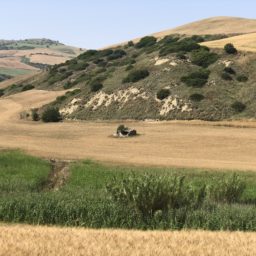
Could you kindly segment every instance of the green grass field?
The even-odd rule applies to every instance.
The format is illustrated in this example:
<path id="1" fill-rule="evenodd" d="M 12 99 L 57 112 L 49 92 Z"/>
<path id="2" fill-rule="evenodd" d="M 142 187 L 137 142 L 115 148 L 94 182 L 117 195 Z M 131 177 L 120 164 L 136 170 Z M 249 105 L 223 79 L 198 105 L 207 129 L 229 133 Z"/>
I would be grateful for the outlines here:
<path id="1" fill-rule="evenodd" d="M 88 160 L 71 164 L 69 178 L 64 186 L 57 191 L 43 189 L 51 168 L 47 162 L 24 154 L 20 152 L 0 152 L 0 221 L 7 222 L 17 222 L 35 224 L 78 226 L 97 228 L 160 229 L 196 229 L 219 230 L 245 230 L 256 231 L 256 174 L 252 172 L 242 172 L 238 174 L 245 183 L 246 187 L 241 197 L 235 203 L 215 202 L 207 197 L 202 205 L 197 208 L 182 207 L 178 209 L 170 209 L 162 214 L 157 213 L 146 217 L 138 213 L 132 205 L 123 205 L 114 200 L 106 190 L 107 183 L 117 187 L 125 180 L 131 177 L 139 178 L 146 174 L 152 175 L 152 186 L 159 176 L 168 179 L 175 176 L 186 176 L 186 181 L 195 191 L 204 184 L 208 187 L 228 178 L 231 173 L 208 170 L 184 169 L 168 168 L 164 169 L 114 166 L 99 164 Z"/>
<path id="2" fill-rule="evenodd" d="M 14 77 L 15 76 L 28 74 L 32 72 L 31 70 L 17 69 L 1 68 L 0 69 L 0 74 L 2 74 L 12 76 Z"/>

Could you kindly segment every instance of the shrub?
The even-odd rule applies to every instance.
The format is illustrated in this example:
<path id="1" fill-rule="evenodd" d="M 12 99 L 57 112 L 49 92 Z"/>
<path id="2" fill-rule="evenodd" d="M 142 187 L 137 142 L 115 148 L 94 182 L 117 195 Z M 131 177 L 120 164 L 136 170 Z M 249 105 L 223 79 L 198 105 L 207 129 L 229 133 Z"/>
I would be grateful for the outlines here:
<path id="1" fill-rule="evenodd" d="M 215 181 L 213 185 L 209 188 L 209 197 L 217 202 L 230 203 L 228 204 L 234 203 L 238 203 L 246 187 L 245 183 L 238 175 L 234 174 L 233 175 L 223 180 Z"/>
<path id="2" fill-rule="evenodd" d="M 185 52 L 190 52 L 194 50 L 200 49 L 200 45 L 191 40 L 185 39 L 184 39 L 177 42 L 171 43 L 170 44 L 163 47 L 159 52 L 159 56 L 164 56 L 173 53 L 182 52 L 180 51 L 187 53 Z"/>
<path id="3" fill-rule="evenodd" d="M 125 70 L 125 71 L 129 71 L 135 68 L 134 67 L 133 65 L 128 65 Z"/>
<path id="4" fill-rule="evenodd" d="M 26 91 L 31 90 L 35 88 L 33 85 L 29 84 L 28 85 L 24 85 L 22 88 L 22 91 Z"/>
<path id="5" fill-rule="evenodd" d="M 65 90 L 69 89 L 73 87 L 73 84 L 69 81 L 65 83 L 63 87 Z"/>
<path id="6" fill-rule="evenodd" d="M 98 81 L 95 81 L 91 83 L 90 86 L 91 92 L 96 92 L 102 89 L 103 88 L 103 84 L 102 83 Z"/>
<path id="7" fill-rule="evenodd" d="M 145 78 L 149 76 L 149 71 L 145 69 L 141 70 L 137 70 L 133 71 L 130 73 L 128 75 L 123 81 L 123 83 L 130 83 L 128 82 L 134 83 Z"/>
<path id="8" fill-rule="evenodd" d="M 195 209 L 201 206 L 205 198 L 205 186 L 198 190 L 195 190 L 190 186 L 184 182 L 184 177 L 170 177 L 149 175 L 145 174 L 145 175 L 130 176 L 122 181 L 121 183 L 114 179 L 112 183 L 107 186 L 107 190 L 113 200 L 124 206 L 132 209 L 143 217 L 145 218 L 154 216 L 158 211 L 166 212 L 170 209 L 191 208 Z"/>
<path id="9" fill-rule="evenodd" d="M 129 41 L 127 45 L 129 46 L 127 47 L 133 47 L 134 46 L 134 42 L 133 41 Z"/>
<path id="10" fill-rule="evenodd" d="M 137 48 L 142 48 L 151 46 L 156 44 L 157 40 L 155 37 L 151 36 L 145 36 L 147 37 L 143 37 L 135 46 Z"/>
<path id="11" fill-rule="evenodd" d="M 121 58 L 127 54 L 124 50 L 115 50 L 112 54 L 107 57 L 107 59 L 108 61 L 113 60 L 115 60 Z"/>
<path id="12" fill-rule="evenodd" d="M 179 37 L 171 35 L 167 35 L 169 36 L 166 36 L 158 42 L 160 43 L 158 44 L 165 44 L 165 45 L 174 43 L 178 41 L 179 39 Z"/>
<path id="13" fill-rule="evenodd" d="M 224 80 L 229 81 L 233 80 L 233 79 L 230 74 L 229 74 L 225 72 L 224 71 L 221 75 L 221 78 Z"/>
<path id="14" fill-rule="evenodd" d="M 87 60 L 89 61 L 93 59 L 94 58 L 96 57 L 99 52 L 96 50 L 89 50 L 83 53 L 76 58 L 80 59 Z"/>
<path id="15" fill-rule="evenodd" d="M 237 75 L 237 79 L 236 77 L 237 81 L 242 82 L 247 82 L 248 81 L 248 77 L 245 75 L 239 75 L 238 77 Z"/>
<path id="16" fill-rule="evenodd" d="M 193 51 L 191 55 L 191 60 L 193 64 L 206 68 L 210 65 L 214 63 L 218 60 L 218 55 L 216 53 L 212 53 L 204 49 L 200 49 L 200 50 Z"/>
<path id="17" fill-rule="evenodd" d="M 158 91 L 157 94 L 157 98 L 160 100 L 162 100 L 168 97 L 169 97 L 170 93 L 170 90 L 168 89 L 162 89 Z"/>
<path id="18" fill-rule="evenodd" d="M 62 118 L 58 108 L 53 107 L 49 107 L 43 112 L 42 117 L 43 122 L 58 122 L 62 120 Z"/>
<path id="19" fill-rule="evenodd" d="M 237 50 L 234 46 L 233 44 L 229 43 L 225 45 L 224 48 L 225 52 L 229 54 L 237 54 Z"/>
<path id="20" fill-rule="evenodd" d="M 230 106 L 238 113 L 242 112 L 246 109 L 246 105 L 238 101 L 235 102 Z"/>
<path id="21" fill-rule="evenodd" d="M 39 110 L 37 109 L 32 109 L 32 114 L 31 112 L 32 116 L 32 120 L 35 121 L 39 121 L 40 119 L 40 117 L 37 111 Z"/>
<path id="22" fill-rule="evenodd" d="M 176 54 L 176 58 L 182 60 L 186 60 L 187 58 L 187 56 L 185 54 L 187 53 L 183 52 L 179 52 Z"/>
<path id="23" fill-rule="evenodd" d="M 224 70 L 224 72 L 228 73 L 232 75 L 236 74 L 236 72 L 233 68 L 229 67 L 225 67 Z"/>
<path id="24" fill-rule="evenodd" d="M 185 76 L 181 78 L 181 82 L 185 83 L 188 86 L 195 87 L 199 87 L 199 88 L 204 86 L 207 82 L 209 77 L 210 71 L 202 69 L 202 70 L 197 71 L 192 73 L 187 76 Z"/>
<path id="25" fill-rule="evenodd" d="M 189 99 L 192 101 L 198 102 L 202 101 L 205 97 L 201 94 L 196 93 L 191 95 L 190 95 Z"/>
<path id="26" fill-rule="evenodd" d="M 61 95 L 63 96 L 58 96 L 56 99 L 57 102 L 60 103 L 68 98 L 67 97 L 66 95 Z"/>
<path id="27" fill-rule="evenodd" d="M 4 94 L 4 90 L 2 89 L 0 89 L 0 96 L 1 98 Z"/>

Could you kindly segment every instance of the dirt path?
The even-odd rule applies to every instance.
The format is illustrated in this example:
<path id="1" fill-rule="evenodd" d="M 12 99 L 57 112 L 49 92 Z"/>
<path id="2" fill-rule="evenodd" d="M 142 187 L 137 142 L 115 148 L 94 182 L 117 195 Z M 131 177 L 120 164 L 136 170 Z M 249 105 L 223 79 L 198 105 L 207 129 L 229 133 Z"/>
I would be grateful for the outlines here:
<path id="1" fill-rule="evenodd" d="M 164 232 L 160 231 L 137 231 L 115 230 L 91 230 L 79 228 L 70 228 L 48 227 L 17 225 L 0 225 L 0 256 L 10 256 L 14 255 L 19 256 L 33 256 L 35 255 L 42 256 L 46 255 L 51 256 L 63 255 L 78 256 L 82 255 L 113 256 L 156 256 L 193 256 L 251 256 L 256 255 L 256 246 L 255 248 L 256 238 L 255 233 L 235 232 L 217 232 L 195 231 L 176 231 L 172 232 L 168 231 Z"/>
<path id="2" fill-rule="evenodd" d="M 24 110 L 42 105 L 53 100 L 64 92 L 51 92 L 34 90 L 26 92 L 14 95 L 7 98 L 0 99 L 0 148 L 20 148 L 32 154 L 48 158 L 71 159 L 83 159 L 90 158 L 102 161 L 130 164 L 143 165 L 172 166 L 212 168 L 238 169 L 245 170 L 256 170 L 256 123 L 252 122 L 230 122 L 214 123 L 192 122 L 132 122 L 127 124 L 136 129 L 143 135 L 130 139 L 115 139 L 108 136 L 113 133 L 119 123 L 115 122 L 67 122 L 55 124 L 47 124 L 23 121 L 19 119 L 19 113 Z M 247 127 L 252 128 L 238 128 L 234 126 Z"/>

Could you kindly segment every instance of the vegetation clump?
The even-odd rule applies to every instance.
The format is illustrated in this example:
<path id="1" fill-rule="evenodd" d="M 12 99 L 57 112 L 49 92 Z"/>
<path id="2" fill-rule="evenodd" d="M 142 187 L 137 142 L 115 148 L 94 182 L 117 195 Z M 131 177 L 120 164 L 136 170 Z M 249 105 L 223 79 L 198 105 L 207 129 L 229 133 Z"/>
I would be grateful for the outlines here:
<path id="1" fill-rule="evenodd" d="M 206 68 L 210 65 L 214 63 L 218 60 L 219 57 L 218 54 L 209 52 L 209 51 L 204 49 L 200 49 L 200 50 L 193 51 L 191 54 L 191 62 L 196 65 Z"/>
<path id="2" fill-rule="evenodd" d="M 135 46 L 137 48 L 142 48 L 152 46 L 156 44 L 157 40 L 155 37 L 151 36 L 145 36 L 147 37 L 143 37 Z"/>
<path id="3" fill-rule="evenodd" d="M 204 86 L 207 82 L 210 74 L 210 71 L 205 69 L 202 69 L 196 72 L 191 73 L 187 76 L 184 76 L 181 78 L 181 82 L 185 83 L 187 86 L 192 87 L 196 87 L 200 88 Z"/>
<path id="4" fill-rule="evenodd" d="M 101 82 L 97 81 L 93 81 L 90 85 L 91 92 L 97 92 L 103 88 L 103 84 Z"/>
<path id="5" fill-rule="evenodd" d="M 42 121 L 47 123 L 50 122 L 58 122 L 62 120 L 62 118 L 58 108 L 54 107 L 48 107 L 42 114 Z"/>
<path id="6" fill-rule="evenodd" d="M 224 70 L 224 72 L 228 73 L 232 75 L 235 75 L 236 73 L 236 72 L 233 68 L 229 67 L 225 67 Z"/>
<path id="7" fill-rule="evenodd" d="M 239 113 L 243 112 L 246 108 L 246 105 L 244 103 L 237 101 L 235 102 L 230 106 L 235 110 L 235 112 Z"/>
<path id="8" fill-rule="evenodd" d="M 143 69 L 139 70 L 131 71 L 125 79 L 123 79 L 123 83 L 134 83 L 146 78 L 147 77 L 149 76 L 149 71 L 146 69 Z"/>
<path id="9" fill-rule="evenodd" d="M 22 91 L 26 91 L 31 90 L 35 88 L 33 85 L 29 84 L 28 85 L 24 85 L 22 88 Z"/>
<path id="10" fill-rule="evenodd" d="M 233 79 L 231 75 L 225 72 L 222 72 L 221 77 L 222 79 L 228 81 L 232 81 Z"/>
<path id="11" fill-rule="evenodd" d="M 163 100 L 168 97 L 169 97 L 170 93 L 170 90 L 168 89 L 160 89 L 157 93 L 157 99 L 162 100 Z"/>
<path id="12" fill-rule="evenodd" d="M 229 43 L 225 45 L 224 48 L 225 52 L 228 54 L 237 54 L 238 51 L 237 50 L 234 46 L 233 44 Z"/>
<path id="13" fill-rule="evenodd" d="M 4 90 L 2 89 L 0 89 L 0 96 L 1 98 L 4 94 Z"/>
<path id="14" fill-rule="evenodd" d="M 200 102 L 201 101 L 205 98 L 202 94 L 195 93 L 195 94 L 190 95 L 189 99 L 192 101 L 196 102 Z"/>
<path id="15" fill-rule="evenodd" d="M 248 81 L 248 77 L 245 75 L 239 75 L 238 77 L 237 75 L 237 79 L 236 77 L 237 81 L 242 82 L 247 82 Z"/>

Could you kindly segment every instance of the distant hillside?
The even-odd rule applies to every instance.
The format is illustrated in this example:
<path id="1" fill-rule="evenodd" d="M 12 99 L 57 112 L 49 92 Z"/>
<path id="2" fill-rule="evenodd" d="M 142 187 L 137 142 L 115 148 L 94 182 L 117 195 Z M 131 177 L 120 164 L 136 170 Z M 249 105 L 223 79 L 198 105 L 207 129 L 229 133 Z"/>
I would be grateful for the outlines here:
<path id="1" fill-rule="evenodd" d="M 48 39 L 28 39 L 24 40 L 0 40 L 0 75 L 4 75 L 7 77 L 5 78 L 28 74 L 39 70 L 51 65 L 59 64 L 64 62 L 75 57 L 83 52 L 82 50 L 74 47 L 67 46 L 59 42 Z"/>
<path id="2" fill-rule="evenodd" d="M 187 24 L 173 29 L 167 30 L 158 33 L 152 34 L 156 37 L 161 37 L 172 34 L 180 34 L 193 35 L 222 34 L 244 34 L 256 32 L 256 19 L 249 19 L 234 17 L 215 17 L 206 19 Z"/>
<path id="3" fill-rule="evenodd" d="M 256 52 L 256 33 L 250 33 L 252 34 L 248 34 L 237 36 L 232 37 L 220 40 L 216 40 L 209 42 L 202 43 L 202 44 L 211 48 L 223 48 L 227 43 L 231 43 L 235 45 L 236 48 L 242 51 Z"/>

